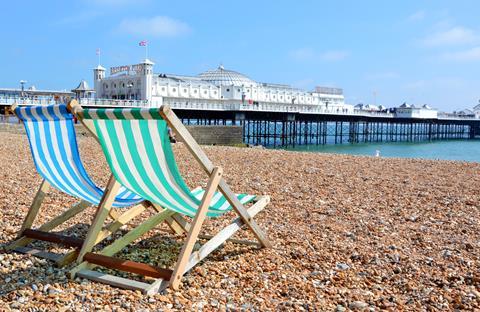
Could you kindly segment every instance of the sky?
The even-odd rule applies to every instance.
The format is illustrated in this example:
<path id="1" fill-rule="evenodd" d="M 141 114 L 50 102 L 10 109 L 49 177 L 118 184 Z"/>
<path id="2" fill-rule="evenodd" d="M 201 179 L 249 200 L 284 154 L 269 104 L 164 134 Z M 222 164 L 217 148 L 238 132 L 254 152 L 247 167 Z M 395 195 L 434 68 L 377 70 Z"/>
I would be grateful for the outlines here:
<path id="1" fill-rule="evenodd" d="M 84 78 L 93 86 L 93 69 L 98 63 L 96 50 L 100 48 L 100 62 L 105 67 L 139 63 L 145 56 L 145 49 L 139 46 L 139 41 L 148 40 L 148 57 L 155 62 L 155 72 L 194 75 L 222 64 L 228 69 L 236 70 L 257 81 L 288 84 L 309 90 L 318 85 L 344 88 L 346 102 L 350 104 L 367 103 L 392 107 L 403 103 L 428 104 L 443 111 L 452 111 L 475 106 L 480 100 L 480 0 L 423 0 L 383 1 L 379 0 L 295 1 L 197 1 L 117 0 L 39 1 L 2 1 L 0 65 L 0 87 L 19 87 L 19 80 L 27 80 L 27 86 L 35 85 L 37 89 L 73 89 Z"/>

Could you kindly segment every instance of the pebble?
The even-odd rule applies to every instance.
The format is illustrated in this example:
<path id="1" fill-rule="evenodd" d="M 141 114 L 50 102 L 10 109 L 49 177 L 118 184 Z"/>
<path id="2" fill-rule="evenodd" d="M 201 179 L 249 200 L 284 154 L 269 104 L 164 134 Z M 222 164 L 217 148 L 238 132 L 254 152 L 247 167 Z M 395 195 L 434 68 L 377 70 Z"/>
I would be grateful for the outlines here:
<path id="1" fill-rule="evenodd" d="M 473 163 L 408 159 L 390 159 L 271 150 L 244 149 L 217 146 L 203 148 L 213 163 L 224 168 L 225 178 L 234 191 L 271 195 L 271 203 L 254 218 L 273 243 L 274 248 L 262 249 L 230 243 L 226 243 L 200 263 L 183 278 L 179 291 L 168 290 L 150 297 L 134 291 L 124 290 L 83 279 L 69 280 L 66 275 L 71 267 L 57 268 L 48 261 L 3 250 L 0 254 L 0 273 L 4 278 L 0 288 L 0 306 L 7 310 L 95 310 L 142 311 L 173 310 L 242 310 L 262 311 L 279 310 L 314 311 L 318 307 L 330 311 L 355 311 L 382 309 L 394 311 L 413 310 L 430 307 L 434 310 L 479 310 L 480 304 L 477 244 L 480 240 L 480 226 L 477 221 L 480 204 L 480 164 Z M 41 179 L 35 172 L 25 136 L 0 133 L 0 227 L 8 230 L 0 231 L 1 246 L 14 239 Z M 181 248 L 184 237 L 170 234 L 168 226 L 160 225 L 140 241 L 136 241 L 117 255 L 136 261 L 147 262 L 152 265 L 171 268 Z M 109 177 L 104 157 L 94 139 L 86 137 L 78 140 L 85 166 L 95 181 L 104 187 Z M 205 185 L 205 176 L 182 144 L 174 144 L 174 153 L 188 186 Z M 38 223 L 53 218 L 75 201 L 70 197 L 53 190 L 48 195 Z M 84 236 L 96 207 L 90 207 L 65 226 L 80 238 Z M 230 211 L 226 216 L 205 221 L 202 233 L 215 234 L 236 216 Z M 246 229 L 237 232 L 235 238 L 254 240 L 254 236 Z M 47 244 L 53 253 L 66 251 L 61 247 Z M 138 220 L 151 214 L 147 211 Z"/>
<path id="2" fill-rule="evenodd" d="M 343 263 L 337 263 L 336 266 L 337 269 L 342 270 L 347 270 L 351 267 L 347 264 Z"/>
<path id="3" fill-rule="evenodd" d="M 362 310 L 368 307 L 368 304 L 364 302 L 360 301 L 354 301 L 349 304 L 349 308 L 352 310 Z"/>

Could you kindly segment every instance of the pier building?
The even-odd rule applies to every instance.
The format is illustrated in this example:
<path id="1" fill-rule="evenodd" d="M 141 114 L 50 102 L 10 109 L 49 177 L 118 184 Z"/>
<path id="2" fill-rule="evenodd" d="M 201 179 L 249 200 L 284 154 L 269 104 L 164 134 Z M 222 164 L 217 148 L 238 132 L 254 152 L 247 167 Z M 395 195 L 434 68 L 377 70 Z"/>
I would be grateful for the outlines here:
<path id="1" fill-rule="evenodd" d="M 434 119 L 438 117 L 438 111 L 432 108 L 426 104 L 422 106 L 418 107 L 411 104 L 404 103 L 398 107 L 394 109 L 395 111 L 395 116 L 399 118 L 411 118 L 430 119 Z"/>
<path id="2" fill-rule="evenodd" d="M 208 103 L 214 104 L 238 104 L 255 106 L 262 105 L 270 105 L 309 106 L 316 109 L 320 108 L 341 113 L 353 112 L 353 106 L 345 104 L 343 90 L 339 88 L 318 87 L 310 91 L 304 90 L 285 84 L 258 82 L 239 72 L 227 69 L 222 64 L 217 68 L 205 71 L 195 76 L 163 73 L 155 73 L 153 61 L 146 59 L 139 64 L 118 66 L 110 68 L 109 76 L 106 76 L 106 69 L 100 65 L 94 68 L 94 88 L 98 99 L 127 100 L 144 100 L 156 106 L 167 104 L 177 107 L 181 106 L 185 107 Z"/>

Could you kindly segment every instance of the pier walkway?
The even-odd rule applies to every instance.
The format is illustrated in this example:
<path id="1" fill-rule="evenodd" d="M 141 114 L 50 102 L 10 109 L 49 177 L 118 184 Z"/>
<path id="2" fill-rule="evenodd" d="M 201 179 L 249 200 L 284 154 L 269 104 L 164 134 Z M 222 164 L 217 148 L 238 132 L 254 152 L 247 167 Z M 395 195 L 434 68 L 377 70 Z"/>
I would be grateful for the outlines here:
<path id="1" fill-rule="evenodd" d="M 87 107 L 158 107 L 163 104 L 169 104 L 186 125 L 242 125 L 244 142 L 248 144 L 270 146 L 291 146 L 307 144 L 334 144 L 368 142 L 424 141 L 452 139 L 474 139 L 480 137 L 480 119 L 472 118 L 465 118 L 444 114 L 432 119 L 412 118 L 399 118 L 390 113 L 358 111 L 350 111 L 307 105 L 261 104 L 245 104 L 226 101 L 196 100 L 187 103 L 170 98 L 163 103 L 153 103 L 149 101 L 128 100 L 80 99 L 81 105 Z M 51 105 L 55 101 L 44 99 L 17 99 L 0 97 L 0 112 L 4 112 L 5 108 L 15 103 L 19 105 Z"/>

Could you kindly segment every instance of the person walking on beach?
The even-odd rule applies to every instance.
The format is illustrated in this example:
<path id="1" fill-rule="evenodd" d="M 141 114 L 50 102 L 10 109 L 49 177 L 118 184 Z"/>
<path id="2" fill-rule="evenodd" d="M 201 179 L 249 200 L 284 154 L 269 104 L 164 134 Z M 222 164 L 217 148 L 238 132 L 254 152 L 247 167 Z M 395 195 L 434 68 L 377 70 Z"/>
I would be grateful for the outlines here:
<path id="1" fill-rule="evenodd" d="M 168 132 L 170 143 L 175 143 L 177 142 L 175 136 L 175 134 L 170 127 L 168 127 L 167 126 Z"/>

